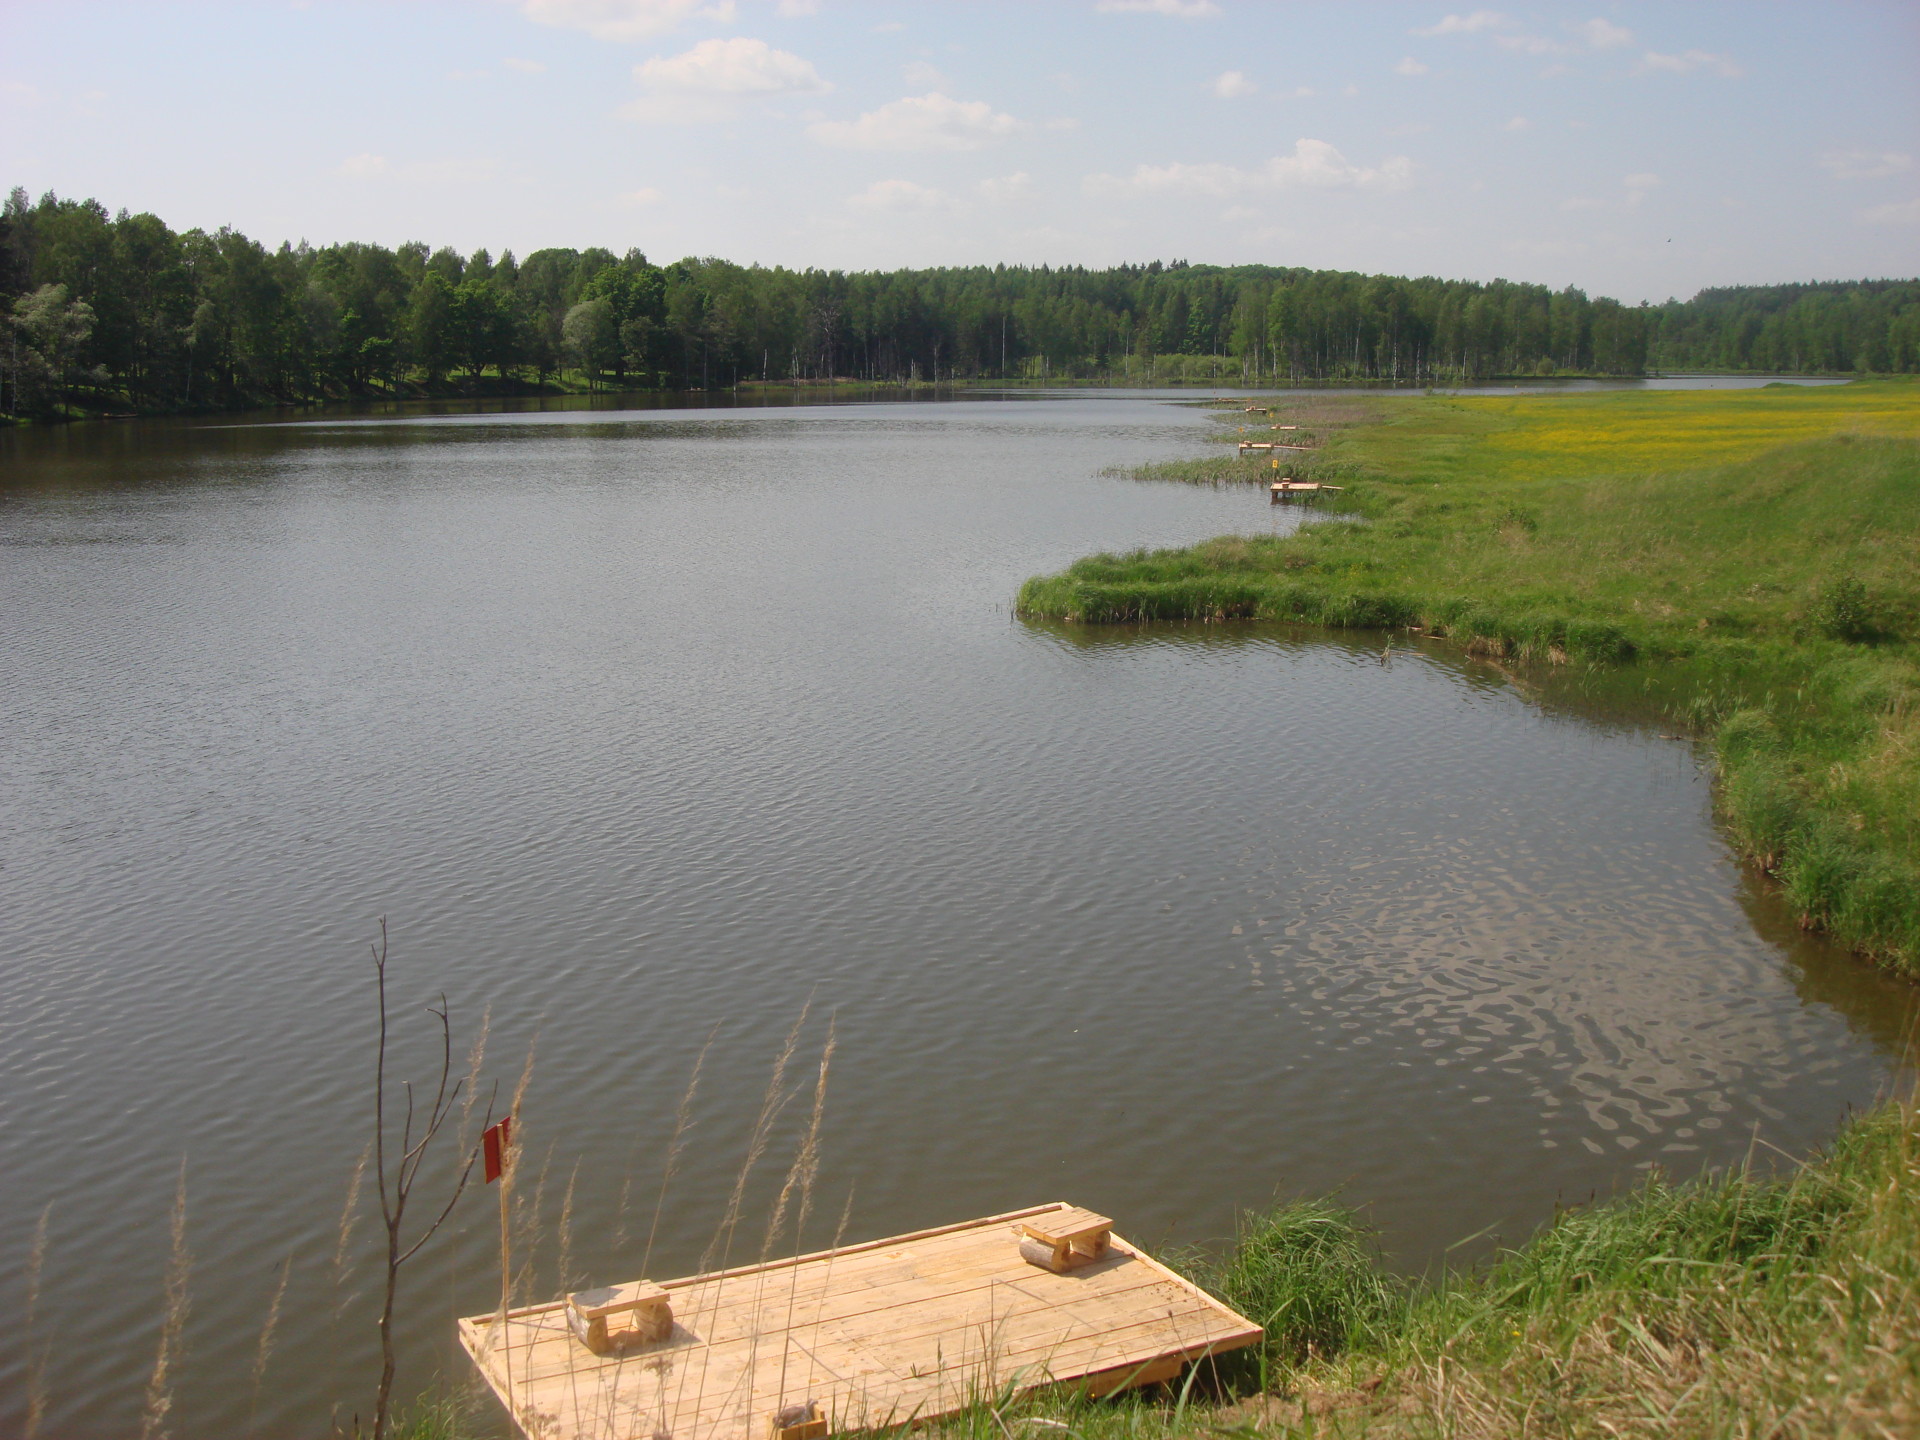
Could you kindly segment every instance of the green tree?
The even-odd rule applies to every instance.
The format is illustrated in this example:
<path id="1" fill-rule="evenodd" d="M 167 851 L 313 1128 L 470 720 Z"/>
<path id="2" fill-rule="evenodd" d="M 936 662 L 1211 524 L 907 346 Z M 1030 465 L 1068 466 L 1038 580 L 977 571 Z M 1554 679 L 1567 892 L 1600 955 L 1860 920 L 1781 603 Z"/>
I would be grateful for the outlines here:
<path id="1" fill-rule="evenodd" d="M 8 353 L 12 410 L 21 413 L 49 414 L 58 406 L 76 377 L 81 355 L 94 327 L 94 313 L 86 301 L 70 300 L 65 285 L 48 284 L 15 301 L 8 319 Z"/>

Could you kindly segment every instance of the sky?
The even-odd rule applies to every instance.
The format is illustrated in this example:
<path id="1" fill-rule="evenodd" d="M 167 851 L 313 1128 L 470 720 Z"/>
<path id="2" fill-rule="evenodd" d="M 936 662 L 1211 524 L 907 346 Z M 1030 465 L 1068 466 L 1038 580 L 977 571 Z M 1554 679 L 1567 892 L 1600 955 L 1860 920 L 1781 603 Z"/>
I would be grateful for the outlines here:
<path id="1" fill-rule="evenodd" d="M 968 0 L 281 0 L 116 4 L 74 0 L 0 0 L 0 182 L 157 214 L 176 228 L 232 226 L 267 244 L 356 240 L 527 252 L 547 246 L 639 248 L 658 263 L 696 253 L 752 263 L 851 269 L 963 264 L 1255 263 L 1578 286 L 1631 301 L 1685 297 L 1708 285 L 1920 275 L 1920 3 L 1804 3 L 1510 4 L 1494 9 L 1417 4 L 1204 0 Z"/>

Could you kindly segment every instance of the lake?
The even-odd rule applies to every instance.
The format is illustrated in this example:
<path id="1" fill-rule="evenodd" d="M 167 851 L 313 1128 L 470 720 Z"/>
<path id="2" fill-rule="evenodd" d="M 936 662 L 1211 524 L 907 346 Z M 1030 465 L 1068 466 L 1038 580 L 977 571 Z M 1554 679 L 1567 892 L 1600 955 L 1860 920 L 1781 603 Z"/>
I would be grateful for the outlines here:
<path id="1" fill-rule="evenodd" d="M 396 1077 L 431 1078 L 435 1036 L 423 1007 L 445 993 L 461 1073 L 486 1016 L 480 1075 L 501 1108 L 521 1081 L 523 1295 L 693 1269 L 713 1247 L 785 1039 L 804 1016 L 728 1254 L 753 1259 L 807 1119 L 829 1026 L 835 1039 L 805 1243 L 861 1239 L 1062 1198 L 1105 1211 L 1133 1240 L 1182 1245 L 1229 1235 L 1237 1209 L 1331 1191 L 1367 1209 L 1399 1266 L 1476 1253 L 1659 1167 L 1678 1174 L 1813 1148 L 1899 1080 L 1916 994 L 1805 935 L 1724 847 L 1693 748 L 1627 718 L 1537 699 L 1445 647 L 1250 625 L 1088 631 L 1018 623 L 1008 607 L 1021 580 L 1091 552 L 1297 524 L 1256 492 L 1142 484 L 1103 470 L 1197 453 L 1209 420 L 1183 396 L 1087 391 L 958 401 L 621 410 L 606 406 L 108 424 L 0 435 L 0 885 L 1 1283 L 17 1312 L 0 1357 L 0 1430 L 18 1434 L 37 1385 L 46 1435 L 132 1434 L 161 1336 L 171 1209 L 184 1165 L 188 1311 L 171 1367 L 175 1434 L 314 1433 L 370 1409 L 380 1266 L 371 1177 L 342 1225 L 371 1120 L 374 1006 L 368 945 L 389 921 Z M 451 1321 L 499 1297 L 494 1192 L 471 1188 L 401 1282 L 402 1396 L 466 1380 Z M 675 1174 L 661 1187 L 669 1136 L 704 1051 Z M 434 1209 L 449 1167 L 434 1164 L 413 1203 Z"/>

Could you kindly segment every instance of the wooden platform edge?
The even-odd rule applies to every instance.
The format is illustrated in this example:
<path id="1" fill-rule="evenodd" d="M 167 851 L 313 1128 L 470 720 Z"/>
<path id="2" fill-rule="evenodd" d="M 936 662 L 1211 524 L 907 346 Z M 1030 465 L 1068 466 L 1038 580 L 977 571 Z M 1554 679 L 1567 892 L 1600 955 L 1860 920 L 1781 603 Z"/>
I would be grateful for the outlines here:
<path id="1" fill-rule="evenodd" d="M 1115 1232 L 1109 1242 L 1163 1279 L 1189 1293 L 1235 1328 L 1225 1334 L 1140 1360 L 1064 1378 L 1042 1375 L 1012 1391 L 1023 1397 L 1046 1391 L 1078 1392 L 1097 1397 L 1176 1378 L 1187 1365 L 1258 1343 L 1265 1335 L 1262 1327 Z M 976 1229 L 1007 1225 L 1073 1207 L 1068 1201 L 1051 1203 L 771 1261 L 706 1272 L 660 1283 L 668 1291 L 756 1273 L 762 1274 Z M 491 1327 L 502 1319 L 499 1310 L 456 1319 L 459 1340 L 486 1385 L 506 1411 L 511 1424 L 529 1437 L 541 1433 L 543 1417 L 534 1411 L 523 1415 L 485 1358 L 492 1346 Z M 506 1320 L 520 1320 L 564 1310 L 569 1302 L 565 1299 L 508 1310 Z M 839 1433 L 855 1433 L 870 1426 L 857 1425 Z M 910 1424 L 929 1422 L 941 1416 L 927 1415 Z"/>

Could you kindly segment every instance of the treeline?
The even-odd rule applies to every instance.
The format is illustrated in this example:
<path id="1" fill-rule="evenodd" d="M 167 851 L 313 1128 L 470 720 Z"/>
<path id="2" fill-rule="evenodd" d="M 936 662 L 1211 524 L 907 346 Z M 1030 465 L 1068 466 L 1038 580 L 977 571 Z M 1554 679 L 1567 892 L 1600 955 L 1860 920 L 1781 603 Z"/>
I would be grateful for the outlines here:
<path id="1" fill-rule="evenodd" d="M 1910 280 L 1707 289 L 1686 303 L 1670 302 L 1659 310 L 1651 361 L 1660 367 L 1777 372 L 1913 372 L 1920 368 L 1920 281 Z"/>
<path id="2" fill-rule="evenodd" d="M 1151 377 L 1194 372 L 1200 356 L 1215 377 L 1257 383 L 1317 380 L 1437 381 L 1562 373 L 1636 375 L 1648 367 L 1914 370 L 1920 361 L 1920 288 L 1910 282 L 1705 292 L 1693 301 L 1653 308 L 1534 285 L 1402 278 L 1258 266 L 1132 265 L 1103 270 L 1003 266 L 881 272 L 797 271 L 691 258 L 658 267 L 638 251 L 544 249 L 525 256 L 355 244 L 267 248 L 233 230 L 175 232 L 157 218 L 14 189 L 0 218 L 0 412 L 43 416 L 78 410 L 182 411 L 375 395 L 502 392 L 557 384 L 689 390 L 831 377 L 907 383 L 967 379 Z"/>

